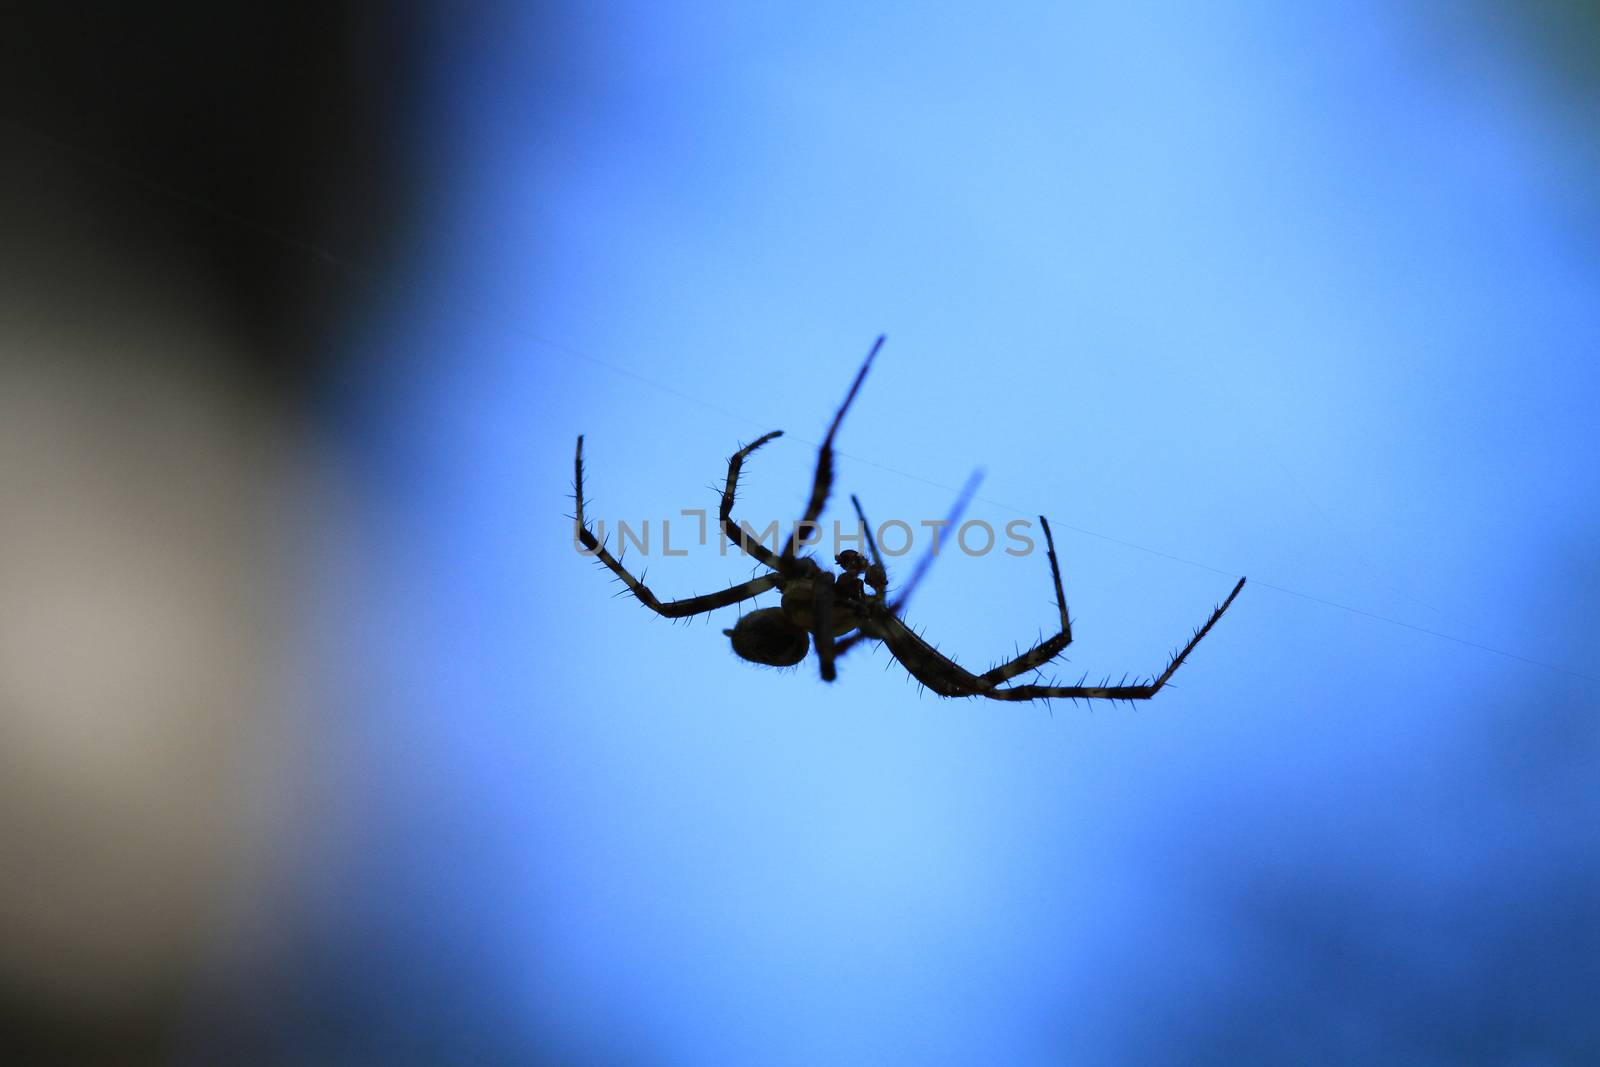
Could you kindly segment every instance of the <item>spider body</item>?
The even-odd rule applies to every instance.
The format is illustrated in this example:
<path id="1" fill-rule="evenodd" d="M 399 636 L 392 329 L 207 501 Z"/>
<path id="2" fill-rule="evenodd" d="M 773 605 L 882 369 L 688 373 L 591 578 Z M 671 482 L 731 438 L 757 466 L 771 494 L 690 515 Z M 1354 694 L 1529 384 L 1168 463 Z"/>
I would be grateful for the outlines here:
<path id="1" fill-rule="evenodd" d="M 783 667 L 793 666 L 803 661 L 810 651 L 810 641 L 807 630 L 792 620 L 781 607 L 768 607 L 742 615 L 734 628 L 722 631 L 730 639 L 734 652 L 746 661 L 766 666 Z"/>
<path id="2" fill-rule="evenodd" d="M 760 609 L 743 615 L 733 628 L 722 631 L 730 638 L 734 652 L 747 661 L 769 666 L 792 666 L 802 661 L 810 649 L 810 633 L 818 627 L 816 606 L 819 588 L 830 587 L 831 609 L 830 634 L 837 639 L 858 630 L 866 634 L 871 625 L 872 597 L 880 601 L 886 581 L 880 580 L 873 595 L 867 593 L 862 573 L 872 568 L 860 554 L 848 549 L 835 559 L 845 570 L 836 575 L 807 558 L 796 559 L 796 575 L 784 582 L 780 607 Z"/>
<path id="3" fill-rule="evenodd" d="M 773 430 L 731 456 L 718 518 L 723 536 L 769 570 L 766 574 L 715 593 L 664 603 L 619 563 L 589 529 L 584 516 L 582 435 L 578 439 L 575 463 L 575 539 L 621 580 L 640 603 L 666 618 L 686 617 L 737 604 L 774 588 L 780 592 L 780 605 L 748 612 L 724 632 L 737 655 L 748 662 L 777 667 L 798 665 L 815 648 L 823 681 L 836 678 L 836 661 L 863 640 L 880 640 L 911 676 L 940 696 L 1019 700 L 1063 698 L 1146 700 L 1159 691 L 1226 611 L 1246 583 L 1243 578 L 1159 675 L 1144 683 L 1095 686 L 1011 683 L 1016 677 L 1045 666 L 1069 646 L 1072 637 L 1059 566 L 1048 521 L 1040 515 L 1060 621 L 1060 631 L 1021 654 L 981 674 L 971 672 L 937 650 L 903 622 L 901 611 L 929 561 L 925 559 L 895 600 L 888 600 L 888 576 L 858 499 L 851 497 L 870 556 L 848 549 L 835 556 L 839 574 L 798 553 L 801 529 L 814 529 L 833 486 L 833 438 L 885 338 L 880 337 L 867 356 L 820 446 L 816 471 L 805 512 L 777 554 L 747 535 L 731 518 L 737 483 L 744 459 L 782 432 Z M 948 524 L 955 525 L 975 483 L 969 482 Z"/>

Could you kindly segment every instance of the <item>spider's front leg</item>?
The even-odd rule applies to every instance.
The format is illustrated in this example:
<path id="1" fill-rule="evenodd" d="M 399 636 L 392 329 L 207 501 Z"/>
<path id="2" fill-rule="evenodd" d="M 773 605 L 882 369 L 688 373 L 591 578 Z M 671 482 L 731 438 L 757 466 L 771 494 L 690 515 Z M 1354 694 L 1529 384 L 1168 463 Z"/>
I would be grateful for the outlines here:
<path id="1" fill-rule="evenodd" d="M 1047 520 L 1041 516 L 1061 621 L 1061 631 L 1017 657 L 981 675 L 974 674 L 943 654 L 914 632 L 888 608 L 876 608 L 869 621 L 870 636 L 880 638 L 911 675 L 934 692 L 944 696 L 980 696 L 1001 701 L 1065 698 L 1138 700 L 1151 698 L 1163 687 L 1230 606 L 1246 582 L 1242 577 L 1228 596 L 1157 677 L 1144 684 L 1108 686 L 1061 686 L 1028 684 L 1005 687 L 1000 683 L 1043 665 L 1067 647 L 1072 637 L 1057 558 Z"/>
<path id="2" fill-rule="evenodd" d="M 1060 631 L 1021 654 L 981 675 L 975 675 L 940 654 L 901 623 L 897 616 L 903 596 L 888 608 L 892 621 L 882 620 L 879 627 L 892 635 L 884 638 L 891 651 L 919 681 L 943 695 L 976 695 L 991 690 L 1000 683 L 1044 665 L 1061 653 L 1072 641 L 1071 626 L 1057 557 L 1048 521 L 1041 515 L 1040 520 L 1046 539 L 1047 551 L 1060 621 Z"/>
<path id="3" fill-rule="evenodd" d="M 1193 650 L 1219 620 L 1246 584 L 1246 578 L 1241 578 L 1223 603 L 1216 608 L 1208 619 L 1195 633 L 1187 644 L 1172 658 L 1164 671 L 1147 684 L 1096 687 L 1074 686 L 1021 685 L 990 689 L 979 694 L 993 699 L 1006 700 L 1025 700 L 1058 698 L 1121 699 L 1149 699 L 1165 685 Z"/>
<path id="4" fill-rule="evenodd" d="M 1011 660 L 996 667 L 979 677 L 982 682 L 991 686 L 1042 666 L 1066 649 L 1072 640 L 1071 627 L 1057 555 L 1048 521 L 1041 514 L 1040 519 L 1047 545 L 1047 556 L 1051 571 L 1061 627 L 1058 633 Z"/>

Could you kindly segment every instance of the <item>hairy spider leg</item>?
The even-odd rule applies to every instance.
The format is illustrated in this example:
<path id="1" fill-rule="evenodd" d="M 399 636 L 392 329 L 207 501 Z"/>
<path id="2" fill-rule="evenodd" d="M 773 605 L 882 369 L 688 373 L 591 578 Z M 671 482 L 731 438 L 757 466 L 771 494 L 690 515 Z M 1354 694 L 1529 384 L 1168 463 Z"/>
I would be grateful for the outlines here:
<path id="1" fill-rule="evenodd" d="M 1061 627 L 1057 634 L 1011 660 L 992 669 L 981 676 L 982 681 L 991 685 L 1004 681 L 1043 665 L 1061 653 L 1072 641 L 1071 627 L 1057 555 L 1048 521 L 1041 514 L 1040 519 L 1047 545 L 1047 556 L 1051 571 Z"/>
<path id="2" fill-rule="evenodd" d="M 833 440 L 845 414 L 861 386 L 874 358 L 887 338 L 880 334 L 867 355 L 843 403 L 837 411 L 820 447 L 812 490 L 803 517 L 785 541 L 780 560 L 785 564 L 794 560 L 802 528 L 814 525 L 821 514 L 831 489 L 833 474 Z"/>
<path id="3" fill-rule="evenodd" d="M 918 584 L 927 573 L 937 555 L 931 545 L 920 559 L 907 583 L 889 603 L 890 612 L 900 615 Z M 984 472 L 980 469 L 972 472 L 959 494 L 945 521 L 945 529 L 956 528 L 982 480 Z M 856 496 L 852 495 L 851 499 L 874 562 L 882 569 L 883 564 L 872 533 L 872 529 Z M 869 635 L 859 631 L 839 641 L 835 650 L 837 658 L 864 640 L 869 639 Z"/>
<path id="4" fill-rule="evenodd" d="M 887 570 L 884 565 L 869 522 L 857 496 L 852 493 L 851 501 L 859 522 L 872 562 L 885 576 L 887 583 Z M 836 642 L 833 651 L 835 659 L 841 657 L 858 644 L 871 636 L 864 631 L 859 630 Z"/>
<path id="5" fill-rule="evenodd" d="M 890 611 L 897 615 L 906 609 L 906 605 L 938 555 L 930 543 L 910 575 L 910 580 L 890 601 Z M 944 521 L 946 531 L 959 525 L 968 505 L 984 479 L 984 472 L 979 469 L 966 476 L 966 481 Z M 849 500 L 853 505 L 874 562 L 888 574 L 888 568 L 883 568 L 883 558 L 878 555 L 878 545 L 872 536 L 872 523 L 867 522 L 867 514 L 861 508 L 861 502 L 852 493 Z M 842 656 L 864 640 L 869 640 L 867 633 L 857 632 L 842 640 L 834 650 L 835 656 Z"/>
<path id="6" fill-rule="evenodd" d="M 835 658 L 835 642 L 832 617 L 834 594 L 834 586 L 831 576 L 824 573 L 818 576 L 813 585 L 813 600 L 811 608 L 813 619 L 813 642 L 818 656 L 821 679 L 827 683 L 836 679 Z"/>
<path id="7" fill-rule="evenodd" d="M 1080 686 L 1019 685 L 983 691 L 980 695 L 999 700 L 1023 700 L 1061 698 L 1148 699 L 1163 687 L 1202 639 L 1222 616 L 1245 585 L 1246 579 L 1242 577 L 1227 598 L 1195 633 L 1188 643 L 1173 657 L 1164 671 L 1149 684 L 1141 686 L 1086 687 Z"/>
<path id="8" fill-rule="evenodd" d="M 606 548 L 587 527 L 584 514 L 583 475 L 583 435 L 577 438 L 575 465 L 575 533 L 579 541 L 621 580 L 640 602 L 661 616 L 672 618 L 692 616 L 746 600 L 777 586 L 780 579 L 777 574 L 766 575 L 728 588 L 719 592 L 666 602 L 661 602 L 643 582 L 633 576 Z"/>
<path id="9" fill-rule="evenodd" d="M 1070 698 L 1128 700 L 1149 699 L 1164 686 L 1192 651 L 1222 616 L 1245 585 L 1242 577 L 1227 598 L 1174 657 L 1163 672 L 1149 683 L 1141 685 L 1093 686 L 1060 686 L 1031 684 L 1001 687 L 992 677 L 1049 647 L 1050 640 L 1009 664 L 981 676 L 973 674 L 941 653 L 887 610 L 874 611 L 868 625 L 912 676 L 937 694 L 950 697 L 981 696 L 998 700 L 1020 700 Z"/>
<path id="10" fill-rule="evenodd" d="M 730 543 L 752 556 L 760 563 L 774 570 L 782 570 L 778 558 L 757 538 L 745 537 L 731 516 L 740 471 L 745 458 L 771 440 L 782 435 L 783 430 L 774 430 L 735 452 L 729 459 L 725 485 L 721 499 L 719 513 L 720 526 Z"/>

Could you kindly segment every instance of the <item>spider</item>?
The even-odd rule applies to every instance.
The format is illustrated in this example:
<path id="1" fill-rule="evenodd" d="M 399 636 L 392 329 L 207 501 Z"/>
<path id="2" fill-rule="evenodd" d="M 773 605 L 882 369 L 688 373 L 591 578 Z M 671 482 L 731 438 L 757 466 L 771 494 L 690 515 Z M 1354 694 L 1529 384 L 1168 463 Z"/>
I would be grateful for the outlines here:
<path id="1" fill-rule="evenodd" d="M 880 640 L 912 677 L 937 695 L 1015 701 L 1053 698 L 1139 700 L 1155 696 L 1235 600 L 1245 584 L 1244 577 L 1159 674 L 1142 684 L 1092 685 L 1005 684 L 1054 660 L 1073 638 L 1058 561 L 1048 520 L 1040 515 L 1060 623 L 1060 631 L 1025 652 L 981 674 L 975 674 L 938 651 L 902 621 L 901 612 L 925 566 L 919 566 L 908 586 L 889 600 L 887 574 L 858 498 L 851 496 L 871 559 L 849 548 L 836 555 L 837 575 L 807 556 L 798 555 L 801 529 L 815 529 L 833 484 L 833 439 L 885 339 L 881 335 L 868 353 L 821 443 L 813 483 L 803 516 L 776 554 L 732 519 L 738 477 L 746 458 L 783 432 L 770 431 L 731 455 L 720 503 L 719 522 L 721 533 L 769 572 L 716 593 L 663 602 L 621 564 L 591 532 L 583 514 L 583 436 L 578 436 L 575 460 L 575 534 L 588 553 L 599 558 L 641 603 L 661 616 L 680 619 L 742 602 L 774 588 L 781 593 L 781 604 L 745 613 L 725 634 L 742 660 L 783 668 L 801 663 L 814 645 L 823 681 L 834 681 L 838 659 L 863 640 Z M 969 482 L 953 513 L 958 518 L 974 483 Z"/>

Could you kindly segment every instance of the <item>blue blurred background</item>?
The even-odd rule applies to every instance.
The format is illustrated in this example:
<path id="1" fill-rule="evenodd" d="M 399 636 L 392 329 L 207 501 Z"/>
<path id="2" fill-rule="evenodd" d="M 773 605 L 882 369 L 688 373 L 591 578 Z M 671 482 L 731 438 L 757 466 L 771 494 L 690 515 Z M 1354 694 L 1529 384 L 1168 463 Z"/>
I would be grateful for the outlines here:
<path id="1" fill-rule="evenodd" d="M 216 526 L 259 547 L 200 557 L 274 607 L 230 646 L 242 666 L 186 720 L 215 746 L 175 761 L 222 768 L 170 804 L 225 813 L 189 842 L 195 877 L 154 892 L 168 923 L 115 989 L 28 964 L 69 943 L 89 962 L 121 923 L 92 894 L 55 936 L 22 904 L 8 905 L 9 987 L 45 1043 L 128 1012 L 153 1059 L 402 1063 L 1600 1063 L 1600 660 L 1594 411 L 1600 390 L 1600 133 L 1588 5 L 1412 4 L 899 6 L 613 4 L 406 10 L 397 66 L 341 61 L 392 173 L 375 194 L 351 178 L 317 208 L 253 210 L 183 167 L 132 178 L 34 113 L 7 134 L 79 181 L 129 187 L 271 255 L 303 325 L 217 344 L 268 354 L 217 385 L 207 359 L 156 361 L 113 395 L 168 396 L 214 385 L 224 440 L 253 428 L 225 482 L 249 498 Z M 1244 573 L 1252 583 L 1163 694 L 1139 707 L 950 702 L 919 691 L 882 648 L 844 660 L 837 684 L 738 662 L 720 633 L 737 610 L 671 627 L 625 597 L 571 543 L 572 449 L 585 433 L 591 518 L 652 526 L 648 583 L 665 599 L 744 581 L 751 564 L 694 542 L 685 509 L 714 509 L 728 453 L 771 428 L 789 431 L 746 465 L 739 511 L 758 527 L 800 509 L 825 425 L 877 333 L 889 338 L 841 432 L 832 518 L 858 492 L 874 521 L 939 519 L 972 468 L 988 475 L 968 514 L 996 527 L 1044 512 L 1054 523 L 1076 630 L 1061 676 L 1152 674 Z M 944 552 L 907 616 L 961 662 L 986 667 L 1053 626 L 1045 559 Z M 16 346 L 12 394 L 105 421 L 35 343 Z M 17 766 L 36 759 L 58 663 L 45 654 L 17 695 Z M 17 901 L 97 868 L 35 861 Z M 82 704 L 86 735 L 121 715 L 117 677 Z M 180 673 L 216 634 L 197 624 L 172 653 Z M 85 779 L 69 745 L 40 791 Z M 400 31 L 371 16 L 344 26 L 357 43 Z M 195 298 L 160 303 L 174 323 L 201 316 Z M 663 518 L 689 554 L 660 554 Z M 199 430 L 177 453 L 216 454 Z"/>

